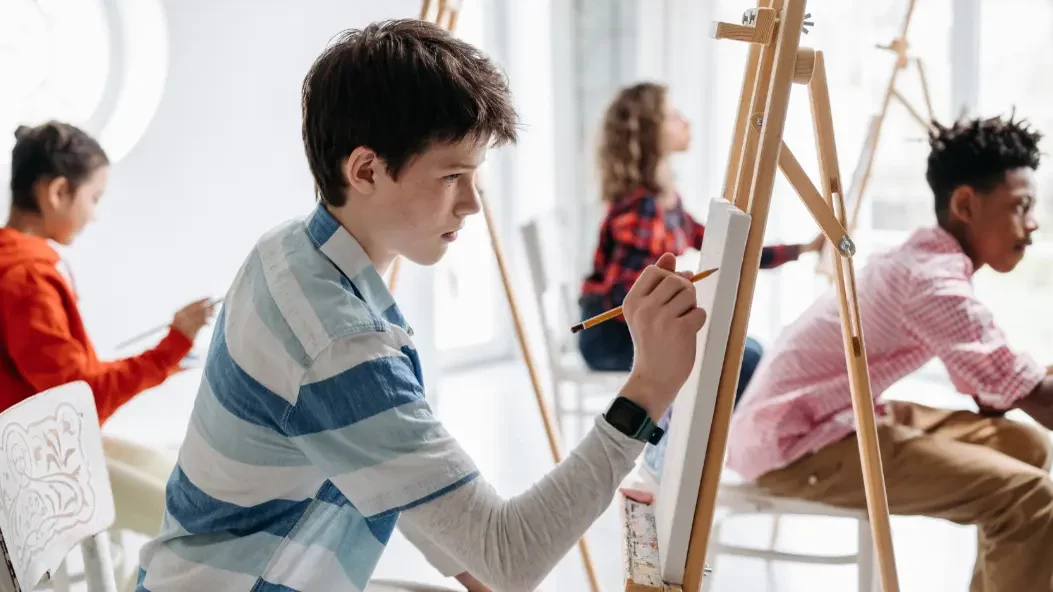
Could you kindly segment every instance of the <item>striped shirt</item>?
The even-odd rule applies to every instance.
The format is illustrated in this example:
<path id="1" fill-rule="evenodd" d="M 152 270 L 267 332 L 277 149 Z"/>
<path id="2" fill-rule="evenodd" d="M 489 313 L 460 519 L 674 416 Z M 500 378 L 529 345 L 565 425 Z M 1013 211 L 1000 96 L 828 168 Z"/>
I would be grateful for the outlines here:
<path id="1" fill-rule="evenodd" d="M 478 475 L 473 463 L 433 415 L 424 398 L 420 365 L 404 318 L 358 242 L 320 205 L 306 220 L 287 223 L 261 238 L 237 275 L 220 314 L 178 463 L 168 481 L 162 531 L 141 552 L 138 590 L 311 591 L 361 591 L 365 587 L 402 511 L 453 490 Z"/>
<path id="2" fill-rule="evenodd" d="M 972 287 L 973 264 L 956 239 L 939 227 L 917 230 L 903 246 L 872 259 L 856 283 L 874 401 L 889 387 L 937 357 L 946 367 L 956 389 L 988 407 L 1005 410 L 1034 390 L 1047 372 L 1029 356 L 1013 350 L 989 310 L 977 298 Z M 777 343 L 765 353 L 732 418 L 726 465 L 745 479 L 752 480 L 840 440 L 855 431 L 847 369 L 836 293 L 831 290 L 814 304 L 781 335 Z M 880 417 L 888 412 L 883 404 L 874 404 Z"/>

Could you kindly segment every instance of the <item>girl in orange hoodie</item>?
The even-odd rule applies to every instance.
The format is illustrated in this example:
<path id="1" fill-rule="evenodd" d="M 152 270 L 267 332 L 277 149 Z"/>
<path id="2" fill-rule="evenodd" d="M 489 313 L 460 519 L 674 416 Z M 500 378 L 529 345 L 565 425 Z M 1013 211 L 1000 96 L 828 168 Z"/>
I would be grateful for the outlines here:
<path id="1" fill-rule="evenodd" d="M 109 161 L 99 144 L 82 130 L 64 123 L 49 122 L 33 128 L 19 127 L 12 153 L 11 176 L 11 210 L 6 227 L 0 229 L 0 412 L 28 397 L 55 386 L 84 379 L 93 390 L 100 420 L 104 422 L 123 404 L 142 391 L 159 384 L 179 369 L 180 361 L 190 352 L 194 337 L 210 319 L 214 309 L 206 299 L 191 304 L 176 313 L 169 332 L 157 346 L 137 356 L 115 361 L 99 361 L 78 311 L 72 280 L 59 269 L 60 258 L 48 240 L 67 246 L 94 217 L 94 207 L 105 190 Z"/>

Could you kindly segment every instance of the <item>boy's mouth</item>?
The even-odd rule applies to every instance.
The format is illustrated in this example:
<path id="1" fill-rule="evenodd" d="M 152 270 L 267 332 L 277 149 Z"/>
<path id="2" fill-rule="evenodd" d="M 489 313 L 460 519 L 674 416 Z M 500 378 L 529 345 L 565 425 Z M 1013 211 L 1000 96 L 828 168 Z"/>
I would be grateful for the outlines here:
<path id="1" fill-rule="evenodd" d="M 443 239 L 448 242 L 452 242 L 456 240 L 459 232 L 460 228 L 456 230 L 445 233 L 441 235 Z"/>

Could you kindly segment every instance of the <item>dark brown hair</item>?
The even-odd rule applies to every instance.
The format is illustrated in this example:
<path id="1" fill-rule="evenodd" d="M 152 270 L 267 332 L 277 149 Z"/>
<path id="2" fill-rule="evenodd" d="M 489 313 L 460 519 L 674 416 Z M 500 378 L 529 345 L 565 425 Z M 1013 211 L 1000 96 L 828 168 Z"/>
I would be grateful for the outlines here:
<path id="1" fill-rule="evenodd" d="M 659 142 L 664 115 L 663 111 L 667 90 L 664 85 L 645 81 L 625 88 L 618 93 L 605 112 L 598 153 L 598 164 L 600 176 L 601 198 L 608 202 L 617 201 L 641 186 L 653 192 L 661 191 L 656 176 L 656 168 L 661 156 Z"/>
<path id="2" fill-rule="evenodd" d="M 34 188 L 38 181 L 49 181 L 56 178 L 65 178 L 74 190 L 100 167 L 109 164 L 107 156 L 97 141 L 84 131 L 70 124 L 54 121 L 49 121 L 35 127 L 19 126 L 15 132 L 16 143 L 12 150 L 10 187 L 12 198 L 12 207 L 25 211 L 38 213 L 40 209 L 34 193 Z"/>
<path id="3" fill-rule="evenodd" d="M 315 60 L 302 86 L 303 142 L 320 201 L 335 207 L 345 204 L 347 183 L 342 165 L 354 149 L 364 145 L 375 151 L 396 180 L 407 163 L 435 142 L 458 142 L 471 137 L 497 145 L 516 141 L 516 117 L 505 75 L 482 53 L 431 22 L 408 19 L 376 22 L 363 29 L 345 31 Z"/>

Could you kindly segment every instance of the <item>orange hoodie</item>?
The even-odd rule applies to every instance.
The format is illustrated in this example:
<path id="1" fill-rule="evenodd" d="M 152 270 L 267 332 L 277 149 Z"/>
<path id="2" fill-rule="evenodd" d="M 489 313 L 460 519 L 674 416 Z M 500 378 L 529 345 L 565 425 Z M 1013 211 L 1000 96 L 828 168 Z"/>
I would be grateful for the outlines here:
<path id="1" fill-rule="evenodd" d="M 30 396 L 59 385 L 79 380 L 85 380 L 93 390 L 100 421 L 104 421 L 137 393 L 161 383 L 176 370 L 193 345 L 191 341 L 174 329 L 154 348 L 135 357 L 109 362 L 100 361 L 86 333 L 76 302 L 76 294 L 58 269 L 59 255 L 44 239 L 29 236 L 8 228 L 0 228 L 0 411 Z"/>

